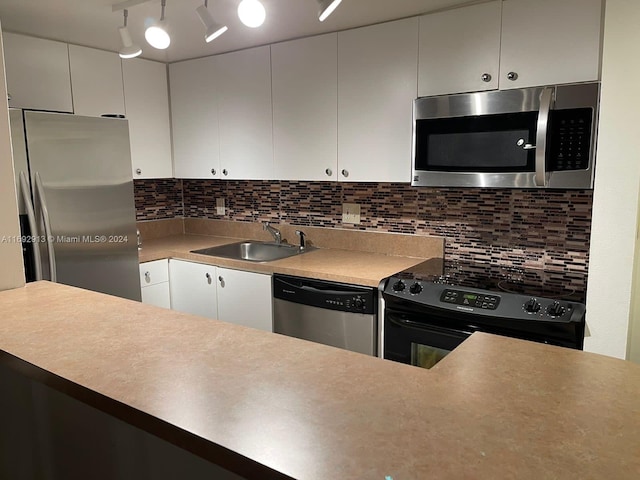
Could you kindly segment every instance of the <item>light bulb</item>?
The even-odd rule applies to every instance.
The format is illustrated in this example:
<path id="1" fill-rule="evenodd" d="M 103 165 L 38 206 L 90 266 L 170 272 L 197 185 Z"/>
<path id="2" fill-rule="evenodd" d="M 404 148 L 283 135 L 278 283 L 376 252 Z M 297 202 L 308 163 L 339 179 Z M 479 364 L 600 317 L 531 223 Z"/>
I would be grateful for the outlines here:
<path id="1" fill-rule="evenodd" d="M 238 15 L 243 24 L 249 27 L 254 28 L 261 26 L 264 22 L 266 17 L 266 12 L 264 6 L 257 0 L 242 0 L 238 8 Z"/>
<path id="2" fill-rule="evenodd" d="M 159 22 L 151 26 L 145 31 L 145 38 L 148 43 L 153 47 L 157 49 L 165 49 L 169 47 L 171 40 L 169 35 L 166 30 L 166 26 L 164 22 Z"/>

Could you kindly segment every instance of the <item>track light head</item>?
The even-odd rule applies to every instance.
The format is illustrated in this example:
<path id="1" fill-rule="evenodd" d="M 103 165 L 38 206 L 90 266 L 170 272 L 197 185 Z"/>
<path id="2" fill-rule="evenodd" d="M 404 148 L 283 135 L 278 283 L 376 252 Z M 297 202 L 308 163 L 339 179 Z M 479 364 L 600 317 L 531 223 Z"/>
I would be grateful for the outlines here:
<path id="1" fill-rule="evenodd" d="M 145 32 L 145 39 L 151 46 L 157 49 L 164 49 L 168 48 L 171 42 L 170 36 L 167 30 L 167 23 L 165 19 L 165 12 L 166 0 L 162 0 L 161 9 L 161 16 L 159 21 L 150 25 Z"/>
<path id="2" fill-rule="evenodd" d="M 238 15 L 243 24 L 251 28 L 256 28 L 260 26 L 264 23 L 266 16 L 265 8 L 259 0 L 242 0 L 238 7 Z"/>
<path id="3" fill-rule="evenodd" d="M 333 11 L 338 7 L 342 0 L 318 0 L 320 8 L 319 13 L 319 21 L 323 21 L 330 16 Z"/>
<path id="4" fill-rule="evenodd" d="M 137 45 L 133 44 L 131 36 L 127 26 L 128 11 L 124 8 L 124 25 L 118 29 L 119 31 L 122 43 L 122 47 L 119 51 L 119 56 L 124 59 L 134 58 L 138 56 L 142 53 L 142 49 Z"/>
<path id="5" fill-rule="evenodd" d="M 200 19 L 204 25 L 206 29 L 205 34 L 205 41 L 208 43 L 212 41 L 220 36 L 228 30 L 227 25 L 222 25 L 216 22 L 211 15 L 207 7 L 205 1 L 205 5 L 202 5 L 197 8 L 196 11 Z"/>

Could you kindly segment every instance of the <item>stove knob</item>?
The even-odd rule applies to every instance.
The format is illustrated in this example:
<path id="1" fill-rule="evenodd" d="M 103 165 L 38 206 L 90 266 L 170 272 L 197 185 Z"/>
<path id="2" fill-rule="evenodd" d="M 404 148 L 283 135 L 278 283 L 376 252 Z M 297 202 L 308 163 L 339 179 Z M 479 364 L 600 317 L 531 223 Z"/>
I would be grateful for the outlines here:
<path id="1" fill-rule="evenodd" d="M 405 283 L 400 280 L 393 284 L 392 289 L 396 292 L 400 292 L 404 290 L 405 288 Z"/>
<path id="2" fill-rule="evenodd" d="M 556 301 L 548 307 L 547 312 L 549 316 L 554 317 L 558 317 L 562 316 L 565 312 L 566 311 L 565 307 L 560 304 L 560 302 Z"/>
<path id="3" fill-rule="evenodd" d="M 540 310 L 541 306 L 539 302 L 534 298 L 532 298 L 524 304 L 524 308 L 526 312 L 531 313 L 536 313 Z"/>
<path id="4" fill-rule="evenodd" d="M 416 283 L 414 283 L 410 288 L 409 290 L 411 294 L 418 294 L 422 292 L 423 288 L 420 284 Z"/>

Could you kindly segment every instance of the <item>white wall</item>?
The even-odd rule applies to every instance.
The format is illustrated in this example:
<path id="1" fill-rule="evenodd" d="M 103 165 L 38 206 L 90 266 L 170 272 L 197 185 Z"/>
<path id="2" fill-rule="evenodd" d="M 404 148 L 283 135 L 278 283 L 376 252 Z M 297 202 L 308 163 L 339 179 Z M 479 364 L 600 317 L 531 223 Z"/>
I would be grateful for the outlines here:
<path id="1" fill-rule="evenodd" d="M 4 58 L 0 31 L 0 290 L 4 290 L 24 286 L 24 273 L 21 244 L 13 240 L 20 234 L 17 208 L 10 135 L 6 83 L 4 69 Z"/>
<path id="2" fill-rule="evenodd" d="M 591 336 L 585 339 L 585 350 L 625 359 L 627 351 L 627 337 L 632 299 L 632 284 L 640 173 L 640 122 L 637 115 L 640 110 L 640 54 L 640 2 L 636 0 L 607 0 L 605 18 L 601 107 L 593 209 L 590 262 L 587 297 L 587 323 Z"/>

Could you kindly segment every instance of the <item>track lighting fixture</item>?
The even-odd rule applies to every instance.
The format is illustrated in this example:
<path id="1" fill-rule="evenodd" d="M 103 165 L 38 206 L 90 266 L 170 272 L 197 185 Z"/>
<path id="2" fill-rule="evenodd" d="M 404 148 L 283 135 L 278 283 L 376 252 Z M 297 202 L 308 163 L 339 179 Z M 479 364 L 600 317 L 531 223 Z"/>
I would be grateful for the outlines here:
<path id="1" fill-rule="evenodd" d="M 142 53 L 142 49 L 137 45 L 133 44 L 131 36 L 127 26 L 128 10 L 124 8 L 124 25 L 118 29 L 119 31 L 123 45 L 119 52 L 119 56 L 124 59 L 134 58 L 138 56 Z"/>
<path id="2" fill-rule="evenodd" d="M 206 29 L 205 34 L 205 41 L 208 43 L 220 36 L 228 30 L 228 27 L 215 22 L 211 14 L 208 9 L 208 0 L 204 0 L 204 5 L 199 6 L 196 10 L 197 14 L 204 25 Z"/>
<path id="3" fill-rule="evenodd" d="M 243 24 L 251 28 L 256 28 L 260 26 L 264 23 L 266 16 L 265 8 L 259 0 L 242 0 L 239 5 L 238 10 L 238 15 Z"/>
<path id="4" fill-rule="evenodd" d="M 319 13 L 319 19 L 321 22 L 328 18 L 331 14 L 338 6 L 342 0 L 317 0 L 319 4 L 320 8 Z"/>
<path id="5" fill-rule="evenodd" d="M 165 14 L 166 0 L 162 0 L 161 5 L 161 15 L 160 20 L 147 28 L 145 32 L 145 37 L 148 43 L 153 47 L 157 49 L 164 49 L 168 48 L 171 42 L 171 38 L 167 31 L 167 23 L 165 19 Z"/>
<path id="6" fill-rule="evenodd" d="M 158 0 L 123 0 L 116 4 L 112 5 L 112 12 L 123 10 L 124 14 L 124 25 L 119 28 L 122 44 L 119 54 L 122 58 L 132 58 L 141 54 L 142 50 L 139 46 L 134 44 L 127 26 L 128 9 L 134 6 L 147 3 L 156 2 Z M 145 39 L 155 49 L 167 49 L 171 43 L 171 38 L 167 26 L 165 16 L 166 0 L 161 0 L 161 15 L 158 21 L 151 20 L 146 22 Z M 240 0 L 236 13 L 243 24 L 251 28 L 257 28 L 265 22 L 266 16 L 266 10 L 260 0 Z M 205 41 L 209 43 L 223 34 L 229 29 L 226 24 L 215 21 L 208 7 L 208 0 L 203 0 L 203 4 L 196 8 L 197 15 L 205 27 Z M 318 18 L 321 22 L 328 18 L 343 0 L 315 0 L 319 7 Z"/>

